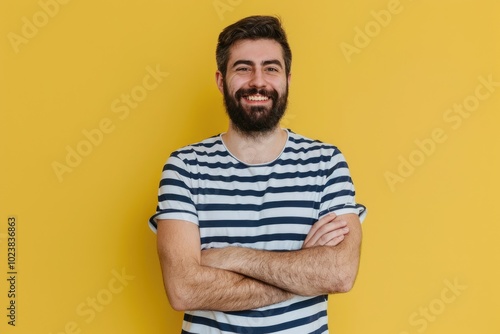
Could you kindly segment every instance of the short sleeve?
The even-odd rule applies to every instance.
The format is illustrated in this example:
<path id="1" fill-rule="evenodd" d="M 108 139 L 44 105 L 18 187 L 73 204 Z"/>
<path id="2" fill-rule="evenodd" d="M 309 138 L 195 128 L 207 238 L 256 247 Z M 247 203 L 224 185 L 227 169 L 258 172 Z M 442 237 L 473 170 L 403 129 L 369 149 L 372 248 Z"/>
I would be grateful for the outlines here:
<path id="1" fill-rule="evenodd" d="M 172 219 L 188 221 L 198 225 L 198 217 L 191 190 L 191 184 L 192 180 L 190 176 L 191 174 L 185 163 L 177 156 L 173 154 L 168 159 L 163 169 L 158 192 L 158 203 L 156 212 L 149 220 L 149 226 L 156 234 L 157 228 L 157 219 Z"/>
<path id="2" fill-rule="evenodd" d="M 352 213 L 357 214 L 360 218 L 361 223 L 365 219 L 367 211 L 364 205 L 356 203 L 355 196 L 355 190 L 348 166 L 343 154 L 336 148 L 335 148 L 332 154 L 327 171 L 326 180 L 322 194 L 319 217 L 321 217 L 333 211 L 337 215 Z"/>

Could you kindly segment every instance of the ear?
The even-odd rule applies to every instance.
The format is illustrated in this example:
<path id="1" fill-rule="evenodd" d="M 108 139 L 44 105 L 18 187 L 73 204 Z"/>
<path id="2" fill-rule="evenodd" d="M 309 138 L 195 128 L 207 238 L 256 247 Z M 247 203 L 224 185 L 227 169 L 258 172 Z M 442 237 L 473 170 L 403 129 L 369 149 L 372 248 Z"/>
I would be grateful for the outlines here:
<path id="1" fill-rule="evenodd" d="M 289 87 L 291 83 L 291 72 L 290 72 L 287 77 L 287 81 Z"/>
<path id="2" fill-rule="evenodd" d="M 224 79 L 222 73 L 220 71 L 216 71 L 215 76 L 217 86 L 220 92 L 223 94 L 223 81 Z"/>

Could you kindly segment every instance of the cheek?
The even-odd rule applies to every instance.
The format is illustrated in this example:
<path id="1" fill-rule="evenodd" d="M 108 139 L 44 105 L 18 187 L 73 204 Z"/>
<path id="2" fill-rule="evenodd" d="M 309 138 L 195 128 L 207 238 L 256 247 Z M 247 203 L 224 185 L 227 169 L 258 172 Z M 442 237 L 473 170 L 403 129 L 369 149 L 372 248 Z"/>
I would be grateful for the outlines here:
<path id="1" fill-rule="evenodd" d="M 236 91 L 245 86 L 245 80 L 241 80 L 243 79 L 237 77 L 233 77 L 227 82 L 228 86 L 228 90 L 233 96 Z"/>
<path id="2" fill-rule="evenodd" d="M 270 78 L 268 81 L 273 88 L 279 92 L 285 92 L 287 89 L 287 80 L 286 82 L 285 78 L 277 77 L 273 77 L 275 78 Z"/>
<path id="3" fill-rule="evenodd" d="M 234 80 L 231 78 L 226 78 L 224 82 L 223 83 L 223 88 L 225 85 L 225 90 L 226 90 L 228 94 L 232 95 L 234 91 Z"/>

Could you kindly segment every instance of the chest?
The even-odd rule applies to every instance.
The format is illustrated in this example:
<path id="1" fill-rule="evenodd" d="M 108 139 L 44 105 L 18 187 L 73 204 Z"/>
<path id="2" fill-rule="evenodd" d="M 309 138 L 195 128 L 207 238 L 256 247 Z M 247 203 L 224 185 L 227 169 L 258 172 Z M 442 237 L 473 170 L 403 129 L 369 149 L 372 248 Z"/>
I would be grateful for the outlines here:
<path id="1" fill-rule="evenodd" d="M 317 221 L 321 201 L 324 178 L 318 173 L 313 173 L 307 169 L 298 167 L 292 168 L 278 168 L 258 168 L 241 170 L 231 169 L 205 175 L 198 178 L 196 186 L 197 192 L 193 197 L 198 215 L 202 248 L 233 246 L 241 246 L 269 250 L 285 250 L 300 249 L 305 238 L 313 223 Z"/>

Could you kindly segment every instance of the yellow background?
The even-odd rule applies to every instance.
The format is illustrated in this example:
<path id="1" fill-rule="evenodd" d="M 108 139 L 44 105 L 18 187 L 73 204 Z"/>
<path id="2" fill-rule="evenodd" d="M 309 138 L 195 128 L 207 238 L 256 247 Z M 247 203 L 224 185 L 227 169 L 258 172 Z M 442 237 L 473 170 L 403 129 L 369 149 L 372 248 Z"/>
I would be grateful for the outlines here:
<path id="1" fill-rule="evenodd" d="M 294 55 L 289 110 L 282 124 L 299 133 L 338 145 L 348 159 L 357 190 L 357 200 L 370 208 L 364 227 L 362 263 L 354 291 L 330 297 L 330 331 L 337 334 L 499 333 L 500 228 L 497 198 L 500 185 L 499 137 L 500 77 L 500 2 L 493 0 L 266 1 L 262 0 L 144 1 L 67 1 L 51 8 L 51 15 L 40 13 L 46 0 L 2 1 L 0 27 L 0 244 L 1 250 L 0 333 L 180 333 L 181 315 L 170 308 L 164 293 L 155 248 L 155 236 L 147 226 L 147 219 L 155 211 L 157 186 L 163 164 L 172 150 L 226 130 L 227 122 L 214 80 L 216 36 L 225 26 L 250 14 L 277 14 L 282 17 Z M 6 244 L 7 218 L 13 214 L 18 220 L 18 290 L 16 327 L 7 326 Z M 58 176 L 53 166 L 67 165 L 68 148 L 78 148 L 88 154 Z M 96 130 L 103 121 L 107 132 L 89 148 L 83 131 Z M 128 114 L 120 98 L 133 92 L 142 99 Z M 144 90 L 144 77 L 150 88 L 155 81 L 147 79 L 148 71 L 158 69 L 163 76 L 154 89 Z M 466 102 L 473 111 L 457 119 L 449 109 Z M 410 157 L 417 166 L 397 172 Z M 441 143 L 432 138 L 434 129 L 441 129 Z M 495 82 L 488 89 L 478 78 Z M 117 273 L 125 273 L 125 282 L 116 280 Z M 35 22 L 40 26 L 30 30 L 25 25 Z M 416 142 L 427 143 L 426 154 Z M 473 100 L 478 88 L 482 98 Z M 399 174 L 398 182 L 387 178 Z M 371 36 L 359 34 L 367 29 Z"/>

